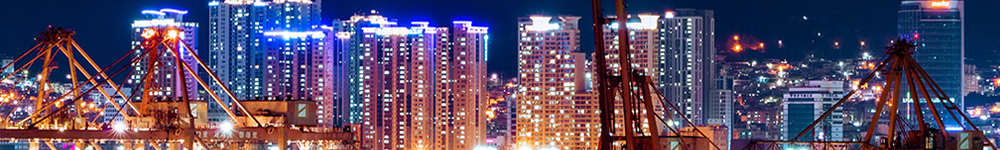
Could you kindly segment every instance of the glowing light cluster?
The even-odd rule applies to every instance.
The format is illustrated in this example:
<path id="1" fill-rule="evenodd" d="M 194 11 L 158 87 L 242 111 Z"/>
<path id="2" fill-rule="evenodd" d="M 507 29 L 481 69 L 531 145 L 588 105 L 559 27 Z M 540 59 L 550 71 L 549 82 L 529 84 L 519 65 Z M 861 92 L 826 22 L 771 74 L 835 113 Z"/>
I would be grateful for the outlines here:
<path id="1" fill-rule="evenodd" d="M 437 33 L 437 31 L 433 29 L 435 28 L 423 27 L 408 28 L 402 27 L 383 27 L 379 28 L 373 27 L 365 27 L 367 28 L 362 28 L 363 33 L 374 33 L 378 35 L 401 35 L 420 34 L 429 33 L 427 34 Z"/>
<path id="2" fill-rule="evenodd" d="M 169 13 L 168 12 L 170 13 L 174 13 L 183 15 L 188 13 L 189 12 L 185 10 L 181 10 L 166 8 L 158 10 L 161 12 Z"/>
<path id="3" fill-rule="evenodd" d="M 219 125 L 218 127 L 221 132 L 227 133 L 231 133 L 233 131 L 234 125 L 232 123 L 228 122 L 224 122 L 220 124 Z"/>
<path id="4" fill-rule="evenodd" d="M 291 2 L 295 3 L 310 4 L 312 4 L 312 1 L 310 0 L 275 0 L 272 2 L 279 3 Z"/>
<path id="5" fill-rule="evenodd" d="M 629 29 L 637 30 L 650 29 L 656 29 L 657 27 L 657 23 L 659 16 L 655 15 L 639 15 L 640 21 L 641 22 L 630 22 L 626 23 L 626 27 Z M 621 24 L 615 23 L 611 23 L 608 27 L 611 29 L 618 29 L 620 25 Z"/>
<path id="6" fill-rule="evenodd" d="M 453 24 L 459 24 L 467 26 L 470 26 L 472 22 L 470 21 L 453 21 Z"/>
<path id="7" fill-rule="evenodd" d="M 173 38 L 177 38 L 179 34 L 180 33 L 176 30 L 169 30 L 167 34 L 168 38 L 173 39 Z"/>
<path id="8" fill-rule="evenodd" d="M 126 131 L 127 127 L 127 125 L 121 122 L 116 122 L 112 125 L 112 129 L 116 132 L 120 133 Z"/>
<path id="9" fill-rule="evenodd" d="M 940 8 L 946 8 L 951 6 L 949 1 L 934 1 L 932 2 L 931 3 L 931 7 Z"/>
<path id="10" fill-rule="evenodd" d="M 266 2 L 262 2 L 258 1 L 259 2 L 255 2 L 254 1 L 253 6 L 259 6 L 257 7 L 261 6 L 265 6 L 268 4 Z"/>
<path id="11" fill-rule="evenodd" d="M 979 107 L 975 108 L 973 111 L 972 109 L 970 115 L 974 117 L 979 117 L 977 116 L 983 115 L 983 111 L 982 108 L 977 108 Z"/>
<path id="12" fill-rule="evenodd" d="M 141 36 L 147 39 L 150 38 L 156 34 L 156 31 L 150 28 L 148 28 L 144 30 L 141 34 Z"/>
<path id="13" fill-rule="evenodd" d="M 411 22 L 411 26 L 412 25 L 416 27 L 429 27 L 429 22 L 423 21 L 413 21 L 415 22 Z"/>
<path id="14" fill-rule="evenodd" d="M 787 70 L 792 69 L 792 66 L 789 64 L 785 63 L 771 64 L 770 63 L 766 65 L 769 68 L 768 73 L 771 74 L 776 75 L 780 77 L 787 75 Z"/>
<path id="15" fill-rule="evenodd" d="M 325 37 L 325 33 L 317 31 L 303 32 L 296 32 L 278 31 L 274 31 L 272 32 L 265 32 L 264 35 L 267 36 L 280 36 L 286 39 L 297 38 L 304 38 L 308 37 L 317 38 L 323 38 Z"/>
<path id="16" fill-rule="evenodd" d="M 11 100 L 12 100 L 16 97 L 16 93 L 10 92 L 12 93 L 4 94 L 0 94 L 0 102 L 1 102 L 5 103 L 10 101 Z"/>
<path id="17" fill-rule="evenodd" d="M 387 20 L 389 19 L 380 15 L 376 15 L 362 16 L 356 15 L 351 17 L 351 22 L 358 22 L 362 21 L 369 22 L 373 24 L 384 25 L 393 25 L 398 24 L 395 22 L 391 22 Z M 377 13 L 377 11 L 373 10 L 372 9 L 372 13 Z"/>
<path id="18" fill-rule="evenodd" d="M 532 16 L 529 18 L 533 21 L 531 25 L 527 25 L 524 27 L 528 30 L 533 31 L 542 31 L 555 30 L 559 29 L 559 25 L 557 24 L 550 24 L 549 22 L 552 18 L 553 17 L 541 16 Z"/>
<path id="19" fill-rule="evenodd" d="M 658 15 L 643 14 L 638 16 L 640 19 L 640 23 L 638 27 L 638 28 L 645 29 L 656 29 L 659 17 Z"/>
<path id="20" fill-rule="evenodd" d="M 497 150 L 497 148 L 496 147 L 488 146 L 484 146 L 480 145 L 482 146 L 477 146 L 472 149 L 475 150 Z M 490 141 L 492 141 L 491 139 Z"/>
<path id="21" fill-rule="evenodd" d="M 469 27 L 468 30 L 469 33 L 488 33 L 488 27 Z"/>
<path id="22" fill-rule="evenodd" d="M 155 15 L 162 16 L 168 14 L 166 13 L 171 13 L 175 14 L 184 15 L 188 13 L 188 11 L 184 10 L 173 9 L 167 8 L 163 8 L 165 9 L 155 10 L 145 10 L 141 11 L 142 14 L 149 15 Z"/>
<path id="23" fill-rule="evenodd" d="M 165 15 L 165 13 L 159 11 L 151 10 L 145 10 L 141 11 L 142 14 L 147 15 Z"/>
<path id="24" fill-rule="evenodd" d="M 137 20 L 133 22 L 132 27 L 142 27 L 161 26 L 179 26 L 183 25 L 182 23 L 178 22 L 173 19 L 152 19 L 150 20 Z"/>
<path id="25" fill-rule="evenodd" d="M 352 34 L 351 32 L 337 32 L 335 36 L 340 39 L 350 39 L 350 38 Z"/>
<path id="26" fill-rule="evenodd" d="M 496 118 L 496 115 L 494 111 L 492 110 L 488 110 L 490 111 L 486 111 L 486 115 L 488 116 L 488 120 L 491 120 Z"/>
<path id="27" fill-rule="evenodd" d="M 247 5 L 252 4 L 257 1 L 255 0 L 225 0 L 224 3 L 234 5 Z"/>

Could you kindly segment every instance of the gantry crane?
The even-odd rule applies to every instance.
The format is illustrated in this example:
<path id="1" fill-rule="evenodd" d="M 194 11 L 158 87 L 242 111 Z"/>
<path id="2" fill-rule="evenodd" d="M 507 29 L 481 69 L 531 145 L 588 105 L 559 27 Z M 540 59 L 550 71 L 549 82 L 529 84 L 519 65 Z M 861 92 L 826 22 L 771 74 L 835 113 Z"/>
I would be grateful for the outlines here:
<path id="1" fill-rule="evenodd" d="M 36 60 L 42 59 L 42 68 L 36 78 L 37 97 L 34 101 L 34 111 L 20 121 L 4 122 L 4 128 L 0 130 L 0 139 L 15 141 L 28 141 L 31 149 L 38 149 L 43 142 L 51 149 L 55 149 L 53 143 L 73 143 L 77 148 L 89 147 L 100 149 L 97 143 L 115 142 L 129 149 L 151 147 L 158 150 L 163 146 L 168 149 L 257 149 L 262 143 L 272 144 L 279 149 L 287 149 L 291 146 L 300 149 L 355 149 L 353 134 L 348 130 L 321 128 L 307 122 L 315 116 L 315 102 L 298 100 L 268 101 L 252 101 L 245 106 L 200 58 L 194 50 L 182 40 L 183 29 L 167 26 L 156 26 L 143 29 L 141 35 L 145 40 L 107 67 L 100 68 L 73 38 L 75 31 L 50 27 L 36 38 L 39 43 L 0 69 L 4 70 L 33 53 L 34 57 L 2 80 L 16 77 L 12 85 L 17 85 L 29 76 L 26 72 Z M 187 93 L 187 76 L 196 75 L 199 65 L 233 102 L 224 103 L 214 91 L 205 92 L 228 113 L 230 119 L 223 124 L 207 124 L 206 101 L 197 101 Z M 112 118 L 113 122 L 101 124 L 97 121 L 104 111 L 92 116 L 85 116 L 86 111 L 81 103 L 86 94 L 97 90 L 117 111 L 115 116 L 122 116 L 121 120 Z M 72 89 L 57 98 L 48 97 L 53 90 L 48 83 L 52 70 L 57 68 L 54 58 L 60 52 L 68 59 Z M 162 91 L 151 75 L 165 67 L 176 67 L 174 72 L 162 72 L 180 78 L 180 95 L 174 101 L 159 99 L 153 94 Z M 125 70 L 129 70 L 128 75 L 134 75 L 139 61 L 145 59 L 147 67 L 140 80 L 141 90 L 133 90 L 128 96 L 113 79 Z M 109 76 L 106 72 L 134 53 L 133 58 Z M 97 72 L 93 76 L 77 60 L 77 53 Z M 211 89 L 208 84 L 199 77 L 192 77 L 203 89 Z M 197 61 L 198 66 L 189 66 L 185 56 Z M 257 116 L 263 110 L 279 116 Z M 172 62 L 165 62 L 163 57 L 173 57 Z M 124 99 L 123 104 L 116 103 L 115 98 Z M 86 79 L 81 82 L 77 74 L 82 74 Z M 115 91 L 105 91 L 104 86 L 111 87 Z M 134 98 L 138 98 L 141 104 L 133 104 Z M 228 105 L 232 106 L 240 112 L 234 112 Z M 94 118 L 87 122 L 88 117 Z"/>
<path id="2" fill-rule="evenodd" d="M 796 141 L 809 133 L 813 128 L 854 95 L 859 89 L 852 90 L 820 116 L 810 125 L 789 141 L 753 141 L 743 150 L 778 150 L 792 148 L 804 149 L 871 150 L 894 149 L 976 150 L 986 146 L 996 149 L 995 145 L 985 138 L 979 129 L 944 92 L 912 56 L 915 46 L 914 41 L 902 38 L 895 41 L 893 45 L 885 48 L 888 56 L 876 69 L 860 82 L 858 86 L 864 86 L 879 73 L 886 76 L 884 87 L 876 102 L 876 108 L 863 141 L 854 142 L 830 141 Z M 937 105 L 943 106 L 952 119 L 966 131 L 959 132 L 949 132 L 943 129 L 946 125 L 939 110 Z M 878 123 L 884 113 L 888 113 L 889 123 L 886 137 L 882 137 L 875 145 L 872 140 L 878 130 Z M 910 100 L 916 119 L 909 122 L 900 117 L 900 106 L 906 106 L 905 100 Z M 925 106 L 931 113 L 932 117 L 938 128 L 929 127 L 925 120 L 924 110 Z M 910 124 L 914 123 L 917 129 L 903 132 Z M 902 97 L 900 93 L 910 93 L 909 97 Z M 907 86 L 902 86 L 904 78 Z M 904 88 L 908 87 L 908 92 L 904 92 Z"/>
<path id="3" fill-rule="evenodd" d="M 624 0 L 616 0 L 617 29 L 619 48 L 618 52 L 620 67 L 617 74 L 608 69 L 604 41 L 604 28 L 610 21 L 603 17 L 601 0 L 592 0 L 592 10 L 594 19 L 595 57 L 597 80 L 597 91 L 599 95 L 599 104 L 601 125 L 599 150 L 625 149 L 632 150 L 640 149 L 647 150 L 668 149 L 673 150 L 713 149 L 722 150 L 698 128 L 692 128 L 700 137 L 686 137 L 680 133 L 681 129 L 676 125 L 667 121 L 680 120 L 687 125 L 692 127 L 697 126 L 690 121 L 676 105 L 668 100 L 657 88 L 656 82 L 649 76 L 643 75 L 632 67 L 629 42 L 629 34 L 627 24 L 628 17 Z M 661 136 L 656 121 L 661 121 L 674 136 Z M 616 103 L 622 103 L 623 122 L 615 122 Z M 613 126 L 619 124 L 625 128 L 624 133 L 614 133 Z M 642 124 L 643 119 L 650 120 L 649 128 L 644 131 Z M 664 105 L 670 106 L 662 112 L 657 111 L 654 107 Z M 698 144 L 694 139 L 700 139 L 706 143 Z M 676 113 L 679 118 L 673 118 L 670 112 Z M 681 144 L 670 144 L 672 142 Z M 662 116 L 667 116 L 666 120 Z"/>

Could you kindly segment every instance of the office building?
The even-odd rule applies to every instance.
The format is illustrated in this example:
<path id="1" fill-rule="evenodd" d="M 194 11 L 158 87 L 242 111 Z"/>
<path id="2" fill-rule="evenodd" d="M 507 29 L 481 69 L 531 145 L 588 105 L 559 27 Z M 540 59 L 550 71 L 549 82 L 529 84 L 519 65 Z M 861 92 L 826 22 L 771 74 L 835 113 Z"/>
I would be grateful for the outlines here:
<path id="1" fill-rule="evenodd" d="M 520 149 L 594 149 L 598 146 L 600 121 L 597 94 L 585 89 L 588 70 L 585 53 L 581 53 L 579 48 L 580 32 L 578 24 L 580 17 L 576 16 L 533 16 L 519 18 L 519 31 L 518 35 L 519 45 L 518 55 L 519 77 L 521 86 L 516 97 L 516 147 Z"/>
<path id="2" fill-rule="evenodd" d="M 154 91 L 142 91 L 142 96 L 137 96 L 133 99 L 157 97 L 166 97 L 172 99 L 189 98 L 192 100 L 198 100 L 198 90 L 200 85 L 197 82 L 198 63 L 194 55 L 188 54 L 187 48 L 191 48 L 197 55 L 197 35 L 198 24 L 193 22 L 184 22 L 183 18 L 188 11 L 172 9 L 162 9 L 158 10 L 146 10 L 141 12 L 145 18 L 132 21 L 132 29 L 131 47 L 142 47 L 132 50 L 132 57 L 140 60 L 134 66 L 134 73 L 130 76 L 127 84 L 132 84 L 138 87 L 143 87 L 136 89 L 158 89 Z M 154 31 L 158 30 L 155 28 L 162 28 L 176 31 L 179 39 L 176 45 L 144 43 L 146 39 L 143 35 L 147 29 Z M 181 66 L 176 64 L 178 61 L 174 51 L 180 52 L 182 61 L 193 68 L 195 73 L 191 73 L 185 70 L 181 69 Z M 155 47 L 144 55 L 143 52 Z"/>
<path id="3" fill-rule="evenodd" d="M 782 112 L 783 124 L 782 133 L 784 136 L 781 140 L 790 140 L 803 131 L 845 95 L 843 81 L 822 81 L 810 80 L 789 88 L 789 94 L 784 94 L 783 103 L 783 114 Z M 817 140 L 828 141 L 843 141 L 843 117 L 843 107 L 838 107 L 827 117 L 823 121 L 802 137 L 797 141 L 813 141 Z"/>
<path id="4" fill-rule="evenodd" d="M 320 22 L 321 0 L 275 0 L 271 1 L 255 0 L 226 0 L 209 2 L 210 13 L 209 66 L 238 99 L 301 99 L 318 101 L 320 126 L 338 126 L 328 112 L 336 112 L 341 110 L 332 110 L 335 97 L 333 93 L 335 87 L 329 78 L 337 78 L 332 74 L 334 70 L 328 68 L 332 62 L 334 52 L 326 47 L 326 32 L 319 26 Z M 209 120 L 215 122 L 226 121 L 228 117 L 221 107 L 233 108 L 232 101 L 223 90 L 222 85 L 212 83 L 212 90 L 229 106 L 220 106 L 210 103 Z"/>
<path id="5" fill-rule="evenodd" d="M 669 100 L 682 110 L 684 115 L 697 125 L 707 125 L 706 115 L 710 113 L 706 106 L 717 105 L 715 100 L 707 100 L 712 97 L 713 79 L 717 76 L 714 62 L 716 50 L 714 40 L 714 13 L 710 10 L 677 9 L 673 11 L 667 11 L 660 21 L 659 26 L 660 36 L 658 56 L 660 61 L 658 65 L 660 74 L 659 81 L 660 90 L 665 96 Z"/>
<path id="6" fill-rule="evenodd" d="M 932 79 L 940 86 L 944 93 L 956 103 L 959 108 L 963 108 L 963 100 L 965 84 L 964 77 L 964 1 L 960 0 L 903 0 L 898 13 L 898 34 L 915 41 L 916 47 L 913 57 L 923 68 Z"/>

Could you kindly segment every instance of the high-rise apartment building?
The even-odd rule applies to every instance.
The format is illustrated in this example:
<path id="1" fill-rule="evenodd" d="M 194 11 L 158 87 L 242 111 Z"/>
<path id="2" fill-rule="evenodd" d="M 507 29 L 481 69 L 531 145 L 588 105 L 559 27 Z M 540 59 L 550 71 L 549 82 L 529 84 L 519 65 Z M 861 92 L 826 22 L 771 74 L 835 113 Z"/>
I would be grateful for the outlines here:
<path id="1" fill-rule="evenodd" d="M 349 111 L 343 111 L 346 123 L 355 124 L 362 122 L 363 111 L 362 100 L 363 85 L 361 75 L 363 68 L 358 66 L 362 66 L 362 58 L 357 56 L 362 56 L 362 43 L 365 36 L 361 28 L 370 27 L 382 27 L 396 24 L 396 21 L 377 14 L 377 11 L 372 10 L 370 15 L 356 14 L 345 20 L 334 20 L 330 29 L 338 39 L 332 45 L 340 55 L 347 55 L 342 60 L 337 62 L 344 66 L 342 72 L 347 75 L 341 76 L 341 82 L 347 84 L 342 91 L 347 93 L 342 97 L 346 97 L 347 105 L 339 106 Z"/>
<path id="2" fill-rule="evenodd" d="M 209 62 L 211 67 L 226 86 L 235 94 L 237 99 L 254 99 L 264 97 L 274 97 L 313 100 L 317 100 L 320 124 L 324 126 L 337 126 L 327 112 L 335 112 L 340 110 L 332 110 L 335 97 L 333 93 L 335 87 L 329 78 L 338 78 L 332 74 L 333 70 L 329 68 L 334 53 L 326 45 L 326 32 L 319 26 L 320 22 L 321 0 L 226 0 L 210 2 L 210 39 Z M 232 107 L 232 100 L 227 96 L 220 96 L 228 106 L 209 105 L 209 121 L 224 121 L 228 118 L 221 107 Z M 220 84 L 213 84 L 211 89 L 219 95 L 225 95 Z"/>
<path id="3" fill-rule="evenodd" d="M 631 15 L 626 24 L 629 46 L 629 56 L 632 70 L 641 75 L 650 77 L 654 82 L 658 81 L 659 75 L 657 68 L 660 60 L 657 53 L 659 50 L 659 28 L 658 24 L 660 15 L 648 14 L 640 14 L 638 15 Z M 603 26 L 604 30 L 603 37 L 605 45 L 605 58 L 607 67 L 613 76 L 621 76 L 621 64 L 619 52 L 619 25 L 615 16 L 608 16 L 611 23 Z M 641 114 L 637 118 L 642 119 L 642 131 L 649 131 L 650 123 L 658 126 L 658 133 L 665 131 L 665 124 L 659 120 L 650 120 L 645 116 L 651 112 L 641 111 Z M 614 116 L 616 122 L 625 122 L 622 108 L 624 107 L 621 100 L 616 100 Z M 655 115 L 662 115 L 664 110 L 659 98 L 654 95 L 654 111 Z M 625 129 L 624 124 L 616 124 L 614 127 L 615 133 L 625 133 Z M 622 135 L 613 135 L 616 136 L 624 136 Z M 652 91 L 657 89 L 649 89 Z"/>
<path id="4" fill-rule="evenodd" d="M 471 21 L 454 21 L 451 34 L 451 51 L 441 55 L 449 55 L 449 61 L 441 63 L 441 68 L 448 68 L 447 75 L 442 74 L 440 79 L 448 78 L 451 85 L 439 86 L 437 90 L 446 89 L 450 92 L 441 92 L 438 98 L 439 105 L 451 105 L 447 108 L 441 107 L 446 111 L 438 111 L 438 118 L 450 118 L 453 122 L 450 127 L 452 134 L 437 134 L 442 137 L 451 138 L 444 149 L 471 149 L 478 145 L 485 143 L 487 128 L 487 117 L 485 112 L 487 108 L 489 95 L 486 89 L 487 85 L 487 70 L 488 38 L 488 27 L 473 26 Z"/>
<path id="5" fill-rule="evenodd" d="M 325 112 L 318 114 L 325 117 L 329 124 L 336 126 L 348 126 L 352 123 L 350 119 L 351 113 L 360 113 L 352 111 L 350 108 L 353 104 L 349 97 L 350 93 L 350 78 L 348 78 L 351 73 L 349 72 L 351 68 L 358 68 L 349 66 L 352 58 L 349 52 L 350 48 L 350 35 L 345 32 L 341 32 L 343 26 L 336 25 L 330 26 L 323 26 L 321 27 L 325 33 L 324 41 L 322 46 L 325 50 L 320 56 L 325 57 L 323 64 L 326 65 L 320 69 L 326 73 L 327 77 L 322 79 L 317 79 L 330 89 L 325 89 L 331 99 L 327 101 L 329 105 L 317 107 Z"/>
<path id="6" fill-rule="evenodd" d="M 804 130 L 842 98 L 845 94 L 843 81 L 806 81 L 798 85 L 789 88 L 789 93 L 784 95 L 782 116 L 783 120 L 783 125 L 782 132 L 784 136 L 781 140 L 790 140 Z M 830 116 L 826 117 L 822 123 L 816 126 L 804 136 L 796 140 L 801 141 L 813 141 L 815 138 L 823 141 L 844 141 L 843 128 L 843 108 L 838 106 Z"/>
<path id="7" fill-rule="evenodd" d="M 710 124 L 723 125 L 727 127 L 732 127 L 733 117 L 733 111 L 734 95 L 733 89 L 734 79 L 730 76 L 716 76 L 713 80 L 713 88 L 710 93 L 709 99 L 711 105 L 705 105 L 706 109 L 705 118 L 706 118 L 705 123 Z"/>
<path id="8" fill-rule="evenodd" d="M 898 32 L 905 37 L 915 41 L 916 47 L 913 57 L 923 68 L 927 73 L 956 104 L 963 109 L 964 83 L 964 20 L 964 1 L 960 0 L 903 0 L 898 13 Z"/>
<path id="9" fill-rule="evenodd" d="M 712 96 L 711 90 L 714 86 L 712 80 L 717 76 L 714 62 L 716 50 L 714 46 L 714 13 L 710 10 L 677 9 L 665 13 L 659 24 L 659 47 L 658 56 L 660 61 L 658 65 L 660 75 L 659 79 L 660 91 L 672 102 L 694 123 L 700 125 L 705 125 L 710 110 L 705 110 L 706 105 L 719 105 L 713 100 L 709 100 Z"/>
<path id="10" fill-rule="evenodd" d="M 368 149 L 471 149 L 484 143 L 486 138 L 487 117 L 484 112 L 487 106 L 485 58 L 487 41 L 487 27 L 472 26 L 470 21 L 454 21 L 452 28 L 430 26 L 430 22 L 411 22 L 409 27 L 400 26 L 397 22 L 378 15 L 354 16 L 351 20 L 335 21 L 338 26 L 338 38 L 344 38 L 341 42 L 351 44 L 340 48 L 349 48 L 352 57 L 347 64 L 358 69 L 349 69 L 350 91 L 351 105 L 359 108 L 358 121 L 351 123 L 360 125 L 361 147 Z"/>
<path id="11" fill-rule="evenodd" d="M 186 91 L 188 99 L 198 100 L 198 93 L 199 85 L 196 80 L 198 71 L 194 70 L 195 74 L 190 73 L 185 70 L 180 69 L 180 65 L 176 65 L 178 56 L 164 45 L 147 44 L 147 46 L 143 46 L 132 51 L 133 58 L 138 57 L 148 48 L 157 48 L 148 54 L 140 57 L 139 63 L 135 64 L 134 74 L 129 77 L 129 83 L 136 84 L 136 87 L 145 87 L 140 89 L 159 89 L 156 91 L 142 91 L 144 96 L 163 97 L 168 97 L 173 99 L 182 98 Z M 184 45 L 188 45 L 194 52 L 198 52 L 197 47 L 197 35 L 198 24 L 191 22 L 183 22 L 183 17 L 188 11 L 172 9 L 162 9 L 158 10 L 147 10 L 140 12 L 144 15 L 143 19 L 135 20 L 132 24 L 132 36 L 131 47 L 141 46 L 146 38 L 142 35 L 149 28 L 172 28 L 179 31 L 177 34 L 180 39 L 176 45 L 169 45 L 180 52 L 182 61 L 193 68 L 198 68 L 198 63 L 194 55 L 188 54 L 187 49 Z M 149 82 L 142 81 L 147 78 Z M 183 74 L 183 79 L 181 79 L 181 74 Z"/>
<path id="12" fill-rule="evenodd" d="M 580 32 L 578 25 L 580 17 L 576 16 L 532 16 L 519 18 L 519 29 L 518 38 L 519 44 L 518 57 L 520 88 L 516 97 L 516 147 L 530 149 L 541 149 L 545 148 L 562 149 L 596 149 L 599 141 L 599 129 L 600 125 L 597 94 L 587 89 L 587 74 L 588 70 L 585 53 L 581 53 L 579 47 Z"/>

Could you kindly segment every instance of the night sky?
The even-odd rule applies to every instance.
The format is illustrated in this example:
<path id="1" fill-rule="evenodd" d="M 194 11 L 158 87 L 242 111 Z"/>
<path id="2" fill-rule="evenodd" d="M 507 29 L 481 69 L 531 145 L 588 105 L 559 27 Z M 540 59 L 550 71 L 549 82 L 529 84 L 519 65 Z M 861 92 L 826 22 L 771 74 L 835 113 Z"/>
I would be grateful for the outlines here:
<path id="1" fill-rule="evenodd" d="M 724 47 L 731 36 L 739 34 L 741 38 L 765 43 L 768 48 L 762 53 L 758 51 L 746 51 L 737 54 L 719 53 L 729 55 L 732 60 L 774 58 L 791 60 L 800 60 L 809 54 L 831 59 L 852 57 L 857 55 L 860 40 L 867 41 L 873 51 L 880 52 L 883 46 L 896 37 L 896 11 L 900 2 L 896 0 L 667 0 L 628 1 L 630 13 L 661 13 L 672 8 L 690 8 L 714 10 L 716 19 L 716 38 L 718 47 Z M 184 19 L 189 22 L 200 22 L 200 44 L 201 54 L 207 54 L 208 0 L 3 0 L 0 5 L 0 54 L 16 56 L 35 45 L 33 38 L 48 25 L 75 29 L 78 34 L 76 38 L 83 48 L 102 65 L 107 65 L 130 49 L 130 22 L 141 17 L 140 10 L 167 8 L 185 9 L 191 11 Z M 516 18 L 536 14 L 581 16 L 582 52 L 594 52 L 590 1 L 582 0 L 464 0 L 374 0 L 342 1 L 328 0 L 323 3 L 322 17 L 326 23 L 334 19 L 345 19 L 358 12 L 365 12 L 375 9 L 385 16 L 397 19 L 402 25 L 412 21 L 430 21 L 432 26 L 451 26 L 451 20 L 472 20 L 474 25 L 490 27 L 490 46 L 489 70 L 511 78 L 516 72 Z M 1000 0 L 971 0 L 966 2 L 966 56 L 972 64 L 984 65 L 991 60 L 993 65 L 1000 56 L 996 53 L 1000 46 L 1000 21 L 996 21 L 1000 11 L 990 7 L 1000 6 Z M 605 0 L 605 14 L 613 14 L 612 0 Z M 842 49 L 833 49 L 832 42 L 840 42 Z M 777 40 L 783 40 L 784 48 L 777 48 Z"/>

